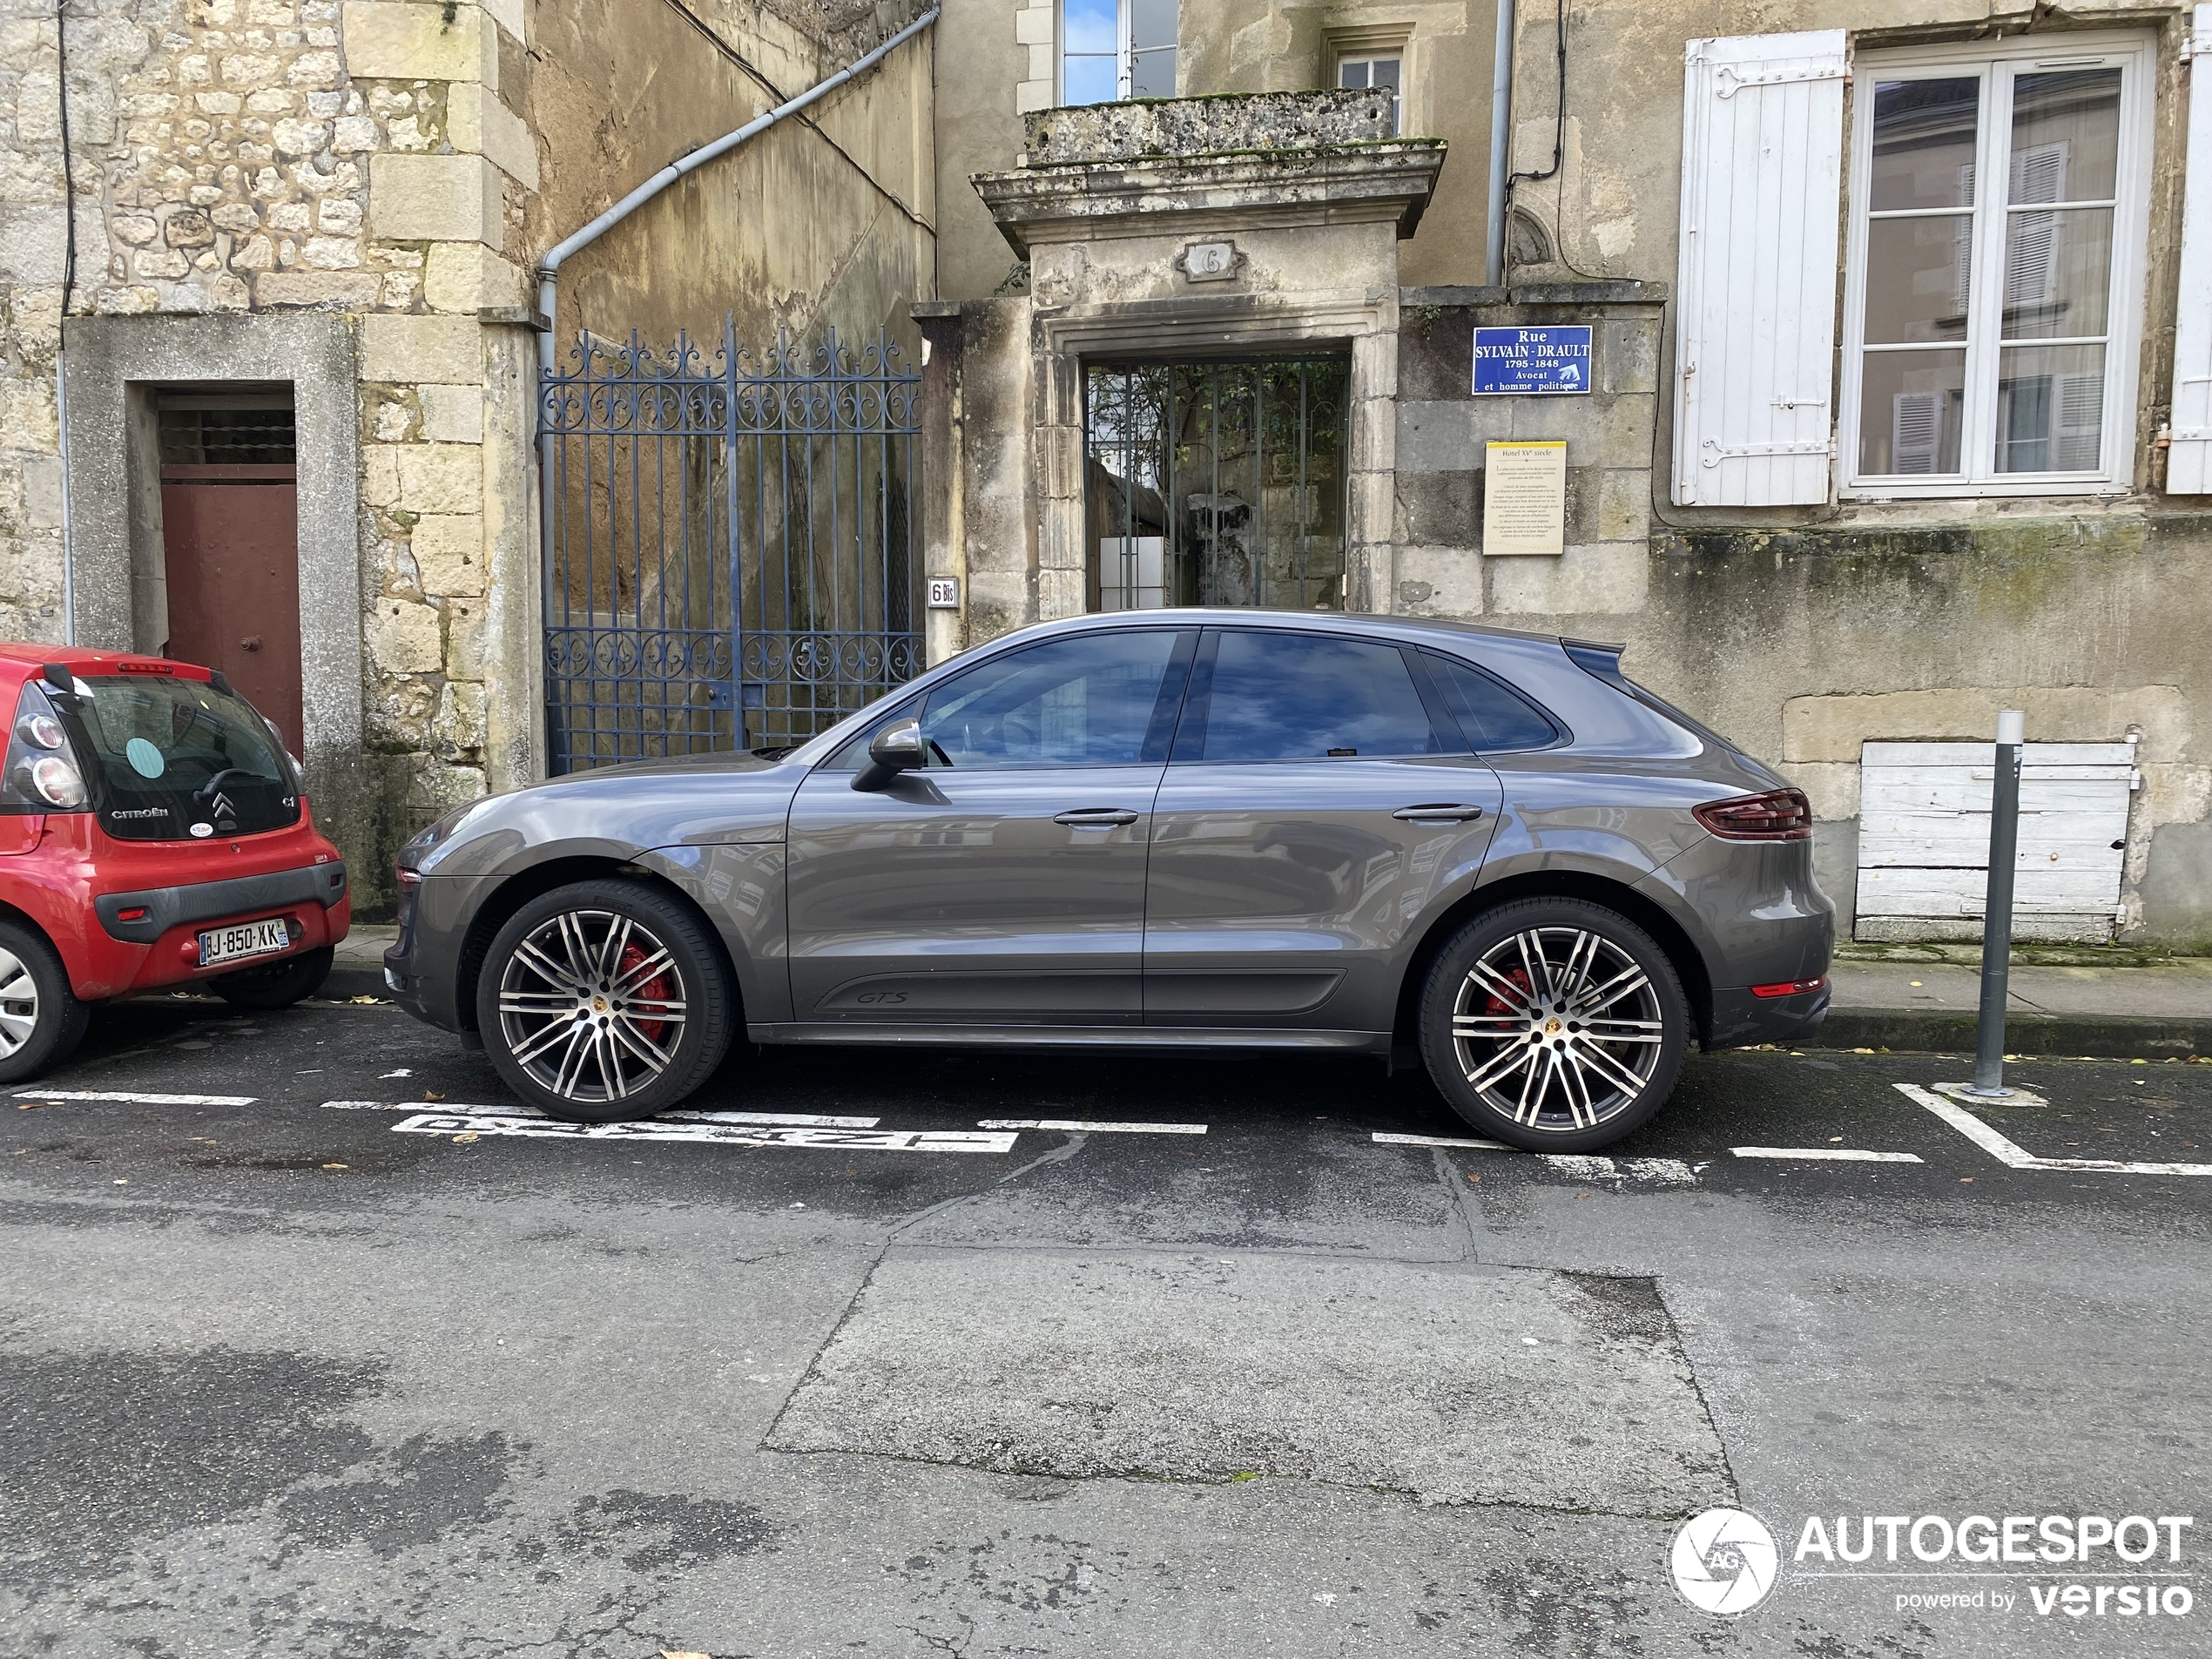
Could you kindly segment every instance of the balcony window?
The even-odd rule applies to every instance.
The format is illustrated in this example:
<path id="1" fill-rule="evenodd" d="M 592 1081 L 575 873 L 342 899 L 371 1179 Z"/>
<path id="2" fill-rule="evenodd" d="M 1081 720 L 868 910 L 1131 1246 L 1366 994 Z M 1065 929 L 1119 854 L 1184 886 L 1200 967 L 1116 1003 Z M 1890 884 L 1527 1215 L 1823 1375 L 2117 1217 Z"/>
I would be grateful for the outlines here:
<path id="1" fill-rule="evenodd" d="M 1133 98 L 1167 98 L 1176 97 L 1177 0 L 1062 0 L 1061 20 L 1061 103 L 1070 106 Z"/>

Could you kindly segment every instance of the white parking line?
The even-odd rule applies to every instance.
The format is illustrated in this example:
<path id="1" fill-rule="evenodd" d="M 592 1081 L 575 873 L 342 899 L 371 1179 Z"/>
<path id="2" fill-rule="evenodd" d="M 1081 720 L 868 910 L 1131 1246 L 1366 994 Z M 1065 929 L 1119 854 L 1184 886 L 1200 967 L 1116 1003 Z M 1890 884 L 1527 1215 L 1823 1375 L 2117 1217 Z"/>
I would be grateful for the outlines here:
<path id="1" fill-rule="evenodd" d="M 1007 1153 L 1019 1139 L 1015 1134 L 981 1134 L 961 1131 L 904 1131 L 759 1127 L 705 1123 L 678 1124 L 656 1120 L 602 1123 L 578 1123 L 512 1113 L 491 1114 L 421 1112 L 392 1126 L 394 1132 L 428 1135 L 571 1138 L 611 1141 L 678 1142 L 847 1150 L 893 1150 L 926 1152 Z"/>
<path id="2" fill-rule="evenodd" d="M 1919 1156 L 1907 1153 L 1836 1148 L 1804 1149 L 1750 1146 L 1730 1148 L 1733 1156 L 1739 1157 L 1799 1160 L 1898 1163 L 1917 1164 L 1925 1162 Z"/>
<path id="3" fill-rule="evenodd" d="M 1512 1151 L 1517 1150 L 1504 1143 L 1481 1139 L 1453 1138 L 1380 1132 L 1373 1132 L 1372 1140 L 1378 1144 L 1504 1151 Z"/>
<path id="4" fill-rule="evenodd" d="M 164 1105 L 242 1106 L 255 1103 L 257 1097 L 245 1096 L 121 1091 L 60 1091 L 30 1089 L 14 1091 L 17 1098 L 33 1098 L 48 1101 L 103 1102 Z"/>
<path id="5" fill-rule="evenodd" d="M 879 1125 L 880 1118 L 811 1115 L 677 1110 L 664 1113 L 653 1120 L 780 1127 L 803 1127 L 843 1129 L 871 1129 Z M 509 1117 L 544 1118 L 548 1116 L 537 1109 L 523 1104 L 495 1105 L 459 1103 L 390 1102 L 334 1100 L 320 1103 L 324 1109 L 379 1110 L 415 1112 L 433 1109 L 448 1112 L 476 1113 Z"/>
<path id="6" fill-rule="evenodd" d="M 1209 1130 L 1207 1124 L 1033 1119 L 990 1119 L 979 1121 L 978 1128 L 988 1130 L 1040 1130 L 1043 1131 L 1182 1135 L 1205 1135 Z"/>
<path id="7" fill-rule="evenodd" d="M 2212 1176 L 2212 1163 L 2195 1163 L 2040 1157 L 2032 1154 L 1952 1100 L 1912 1083 L 1894 1084 L 1900 1092 L 1922 1105 L 2007 1166 L 2020 1170 L 2080 1171 L 2201 1177 Z"/>

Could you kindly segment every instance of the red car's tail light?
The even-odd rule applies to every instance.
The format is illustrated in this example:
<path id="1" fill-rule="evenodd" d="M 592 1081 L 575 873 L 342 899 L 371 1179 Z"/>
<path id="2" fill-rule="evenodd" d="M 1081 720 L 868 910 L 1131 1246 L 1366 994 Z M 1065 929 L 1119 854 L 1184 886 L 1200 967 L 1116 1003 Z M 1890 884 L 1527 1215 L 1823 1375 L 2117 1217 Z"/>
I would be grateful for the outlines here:
<path id="1" fill-rule="evenodd" d="M 131 907 L 117 910 L 116 915 L 117 921 L 127 922 L 141 921 L 147 918 L 149 912 L 145 907 Z"/>
<path id="2" fill-rule="evenodd" d="M 1720 839 L 1741 841 L 1794 841 L 1810 840 L 1812 832 L 1809 800 L 1801 791 L 1791 788 L 1706 803 L 1692 808 L 1694 816 L 1703 827 Z"/>
<path id="3" fill-rule="evenodd" d="M 1757 986 L 1750 988 L 1755 997 L 1768 999 L 1811 993 L 1819 990 L 1826 984 L 1825 975 L 1817 978 Z"/>

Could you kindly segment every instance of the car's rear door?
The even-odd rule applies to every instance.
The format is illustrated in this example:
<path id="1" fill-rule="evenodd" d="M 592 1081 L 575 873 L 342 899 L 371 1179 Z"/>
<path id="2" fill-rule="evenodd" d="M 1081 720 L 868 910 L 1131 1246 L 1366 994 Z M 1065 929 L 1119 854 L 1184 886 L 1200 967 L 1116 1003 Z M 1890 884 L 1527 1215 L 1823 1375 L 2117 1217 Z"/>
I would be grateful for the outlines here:
<path id="1" fill-rule="evenodd" d="M 788 840 L 789 970 L 796 1020 L 853 1024 L 1134 1024 L 1142 1018 L 1139 984 L 1146 867 L 1152 810 L 1197 637 L 1196 631 L 1122 626 L 1049 640 L 991 658 L 934 690 L 918 712 L 929 764 L 872 792 L 853 787 L 864 738 L 810 776 L 794 797 Z"/>
<path id="2" fill-rule="evenodd" d="M 1494 772 L 1471 752 L 1420 655 L 1385 638 L 1260 627 L 1209 629 L 1202 638 L 1171 761 L 1157 799 L 1144 940 L 1144 1009 L 1148 1025 L 1387 1032 L 1413 934 L 1442 894 L 1473 880 L 1494 825 L 1502 791 Z"/>

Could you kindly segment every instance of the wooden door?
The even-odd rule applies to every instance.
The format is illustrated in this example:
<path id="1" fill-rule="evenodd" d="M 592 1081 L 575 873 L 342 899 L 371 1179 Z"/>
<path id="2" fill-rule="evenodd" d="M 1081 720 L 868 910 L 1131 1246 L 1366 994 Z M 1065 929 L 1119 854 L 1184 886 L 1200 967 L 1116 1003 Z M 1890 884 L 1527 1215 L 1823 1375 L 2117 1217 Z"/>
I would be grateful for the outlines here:
<path id="1" fill-rule="evenodd" d="M 303 754 L 303 706 L 295 469 L 292 465 L 260 464 L 185 465 L 164 464 L 162 490 L 169 627 L 168 656 L 224 671 L 236 689 L 276 725 L 293 755 Z"/>

